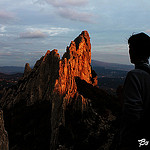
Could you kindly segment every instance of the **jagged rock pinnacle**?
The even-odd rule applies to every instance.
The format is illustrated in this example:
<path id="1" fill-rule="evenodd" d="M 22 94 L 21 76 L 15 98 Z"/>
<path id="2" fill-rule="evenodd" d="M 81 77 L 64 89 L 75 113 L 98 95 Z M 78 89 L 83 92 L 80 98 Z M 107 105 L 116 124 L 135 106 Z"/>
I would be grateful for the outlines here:
<path id="1" fill-rule="evenodd" d="M 47 50 L 47 51 L 43 59 L 44 62 L 45 60 L 48 54 L 49 55 L 50 54 L 50 50 Z"/>
<path id="2" fill-rule="evenodd" d="M 56 81 L 55 88 L 56 86 L 55 91 L 59 91 L 57 92 L 63 95 L 64 94 L 69 92 L 66 91 L 69 91 L 70 95 L 68 94 L 66 94 L 68 98 L 73 97 L 77 90 L 75 81 L 75 77 L 79 77 L 83 80 L 84 80 L 88 83 L 96 85 L 94 82 L 93 84 L 91 78 L 92 80 L 91 61 L 91 48 L 90 39 L 89 35 L 87 31 L 83 31 L 74 41 L 71 41 L 69 48 L 68 46 L 66 52 L 63 56 L 62 60 L 60 60 L 59 65 L 59 77 Z"/>
<path id="3" fill-rule="evenodd" d="M 24 77 L 28 76 L 32 69 L 30 67 L 29 63 L 26 63 L 24 73 Z"/>
<path id="4" fill-rule="evenodd" d="M 79 93 L 76 81 L 76 77 L 84 81 L 92 86 L 97 86 L 97 76 L 93 72 L 91 68 L 91 46 L 90 39 L 89 35 L 87 31 L 83 31 L 75 40 L 70 43 L 70 46 L 67 47 L 65 53 L 61 60 L 59 55 L 58 50 L 55 49 L 51 51 L 49 49 L 47 52 L 41 59 L 37 61 L 33 69 L 30 68 L 29 64 L 26 64 L 24 73 L 24 77 L 19 81 L 17 85 L 11 88 L 5 92 L 1 100 L 1 104 L 5 112 L 10 112 L 6 110 L 11 110 L 15 112 L 9 114 L 9 122 L 13 121 L 11 119 L 14 113 L 18 117 L 19 113 L 25 113 L 21 111 L 26 109 L 27 113 L 30 107 L 32 113 L 32 106 L 38 105 L 39 109 L 40 104 L 48 102 L 50 103 L 49 109 L 50 115 L 49 115 L 51 123 L 50 124 L 51 130 L 50 128 L 51 134 L 51 150 L 55 150 L 58 143 L 59 128 L 61 124 L 65 124 L 65 114 L 64 116 L 66 110 L 69 105 L 74 105 L 73 108 L 83 112 L 86 108 L 88 101 L 89 100 Z M 15 138 L 13 134 L 12 137 L 14 139 L 18 137 L 14 132 Z M 22 134 L 28 135 L 30 132 L 26 131 L 27 133 L 23 132 Z M 16 129 L 15 122 L 12 128 Z M 41 139 L 40 133 L 39 138 Z M 39 129 L 44 130 L 43 128 Z"/>

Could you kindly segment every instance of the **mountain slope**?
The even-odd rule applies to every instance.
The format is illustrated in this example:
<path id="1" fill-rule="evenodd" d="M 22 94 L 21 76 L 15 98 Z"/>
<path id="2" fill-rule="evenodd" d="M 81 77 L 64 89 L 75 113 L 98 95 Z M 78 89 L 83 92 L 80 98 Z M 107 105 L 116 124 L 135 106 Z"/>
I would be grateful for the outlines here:
<path id="1" fill-rule="evenodd" d="M 56 49 L 51 51 L 49 51 L 37 61 L 32 70 L 28 64 L 26 65 L 23 77 L 19 80 L 17 84 L 10 88 L 5 90 L 3 96 L 0 101 L 4 114 L 5 127 L 8 132 L 10 150 L 41 150 L 72 149 L 76 150 L 81 149 L 101 149 L 110 147 L 115 129 L 113 123 L 116 119 L 116 112 L 120 110 L 115 97 L 102 90 L 97 87 L 97 76 L 95 72 L 91 67 L 91 44 L 89 35 L 87 31 L 83 31 L 67 48 L 65 53 L 61 59 Z"/>

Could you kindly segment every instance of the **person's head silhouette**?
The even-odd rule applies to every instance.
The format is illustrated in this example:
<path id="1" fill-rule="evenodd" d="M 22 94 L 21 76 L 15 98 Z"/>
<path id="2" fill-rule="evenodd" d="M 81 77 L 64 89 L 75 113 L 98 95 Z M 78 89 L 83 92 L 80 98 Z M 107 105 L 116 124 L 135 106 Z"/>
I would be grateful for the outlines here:
<path id="1" fill-rule="evenodd" d="M 150 37 L 146 34 L 142 32 L 142 33 L 135 34 L 131 36 L 128 40 L 129 47 L 129 51 L 131 63 L 136 64 L 140 63 L 141 61 L 144 62 L 148 62 L 148 60 L 150 56 Z"/>

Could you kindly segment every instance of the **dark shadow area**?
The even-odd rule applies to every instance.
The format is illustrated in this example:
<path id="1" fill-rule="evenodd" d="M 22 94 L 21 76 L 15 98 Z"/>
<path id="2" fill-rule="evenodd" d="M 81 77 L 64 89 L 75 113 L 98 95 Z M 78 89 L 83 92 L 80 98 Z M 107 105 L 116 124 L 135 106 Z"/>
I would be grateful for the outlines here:
<path id="1" fill-rule="evenodd" d="M 76 77 L 75 80 L 76 80 L 77 88 L 78 92 L 86 98 L 90 99 L 93 107 L 98 110 L 99 113 L 105 112 L 106 109 L 110 109 L 114 114 L 115 112 L 115 114 L 120 112 L 121 110 L 121 104 L 122 102 L 115 96 L 111 94 L 110 94 L 104 90 L 99 88 L 100 87 L 93 86 L 93 85 L 88 83 L 84 80 L 82 80 L 78 77 Z"/>
<path id="2" fill-rule="evenodd" d="M 45 150 L 49 150 L 50 148 L 50 137 L 51 133 L 50 128 L 51 130 L 50 123 L 50 113 L 51 109 L 50 102 L 46 101 L 45 102 L 37 103 L 31 106 L 26 106 L 23 104 L 19 103 L 13 108 L 9 110 L 5 110 L 4 108 L 4 113 L 5 127 L 8 133 L 9 137 L 9 146 L 10 150 L 14 150 L 12 149 L 19 150 Z"/>

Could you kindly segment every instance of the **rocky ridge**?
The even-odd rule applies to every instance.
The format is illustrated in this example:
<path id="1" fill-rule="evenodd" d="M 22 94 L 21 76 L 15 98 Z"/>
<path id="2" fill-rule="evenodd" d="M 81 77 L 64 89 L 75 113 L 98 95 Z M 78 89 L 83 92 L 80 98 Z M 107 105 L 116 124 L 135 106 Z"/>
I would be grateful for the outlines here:
<path id="1" fill-rule="evenodd" d="M 25 149 L 31 150 L 38 149 L 49 149 L 53 150 L 60 149 L 75 149 L 92 147 L 95 149 L 106 146 L 108 137 L 112 139 L 112 135 L 109 132 L 111 128 L 111 123 L 115 118 L 110 109 L 105 107 L 104 98 L 107 106 L 108 101 L 113 98 L 108 94 L 98 89 L 97 84 L 97 75 L 91 67 L 91 44 L 89 35 L 87 31 L 83 31 L 67 48 L 61 60 L 57 49 L 49 51 L 37 61 L 33 69 L 29 68 L 29 64 L 26 64 L 23 77 L 19 80 L 18 84 L 9 89 L 5 89 L 3 96 L 0 101 L 0 103 L 4 112 L 4 118 L 9 137 L 10 149 L 16 150 Z M 97 142 L 103 137 L 105 139 L 100 142 Z M 105 117 L 104 117 L 99 114 L 105 114 Z"/>

